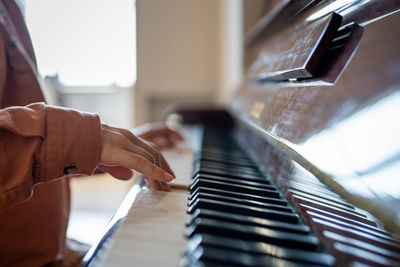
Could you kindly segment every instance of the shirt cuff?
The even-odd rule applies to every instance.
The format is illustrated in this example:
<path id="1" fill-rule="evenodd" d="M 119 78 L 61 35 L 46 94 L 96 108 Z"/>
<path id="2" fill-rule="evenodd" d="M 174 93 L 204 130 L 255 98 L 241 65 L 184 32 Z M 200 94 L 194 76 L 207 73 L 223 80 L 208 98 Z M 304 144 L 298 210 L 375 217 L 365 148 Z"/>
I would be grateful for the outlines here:
<path id="1" fill-rule="evenodd" d="M 73 174 L 82 174 L 91 175 L 94 171 L 101 158 L 101 123 L 98 115 L 65 108 L 49 106 L 47 104 L 46 112 L 45 152 L 43 182 L 48 181 L 57 177 Z"/>

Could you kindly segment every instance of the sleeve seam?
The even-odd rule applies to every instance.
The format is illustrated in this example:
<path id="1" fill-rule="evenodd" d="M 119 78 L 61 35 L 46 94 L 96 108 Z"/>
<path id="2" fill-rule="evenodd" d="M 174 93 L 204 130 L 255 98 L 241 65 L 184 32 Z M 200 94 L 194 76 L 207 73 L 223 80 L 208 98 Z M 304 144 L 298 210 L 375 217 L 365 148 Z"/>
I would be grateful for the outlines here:
<path id="1" fill-rule="evenodd" d="M 13 191 L 19 189 L 21 187 L 26 186 L 26 184 L 28 184 L 32 183 L 32 182 L 28 180 L 29 181 L 27 181 L 22 184 L 9 189 L 5 191 L 0 192 L 2 194 L 7 194 L 11 192 L 9 191 Z"/>

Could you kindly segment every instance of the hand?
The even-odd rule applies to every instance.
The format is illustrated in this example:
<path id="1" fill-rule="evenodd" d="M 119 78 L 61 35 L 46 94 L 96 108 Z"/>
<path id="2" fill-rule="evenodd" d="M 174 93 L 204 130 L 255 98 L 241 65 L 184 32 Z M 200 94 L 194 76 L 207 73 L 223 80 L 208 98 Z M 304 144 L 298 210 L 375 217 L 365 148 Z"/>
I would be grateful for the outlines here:
<path id="1" fill-rule="evenodd" d="M 177 132 L 171 129 L 161 122 L 156 124 L 150 124 L 142 126 L 139 130 L 143 132 L 138 135 L 138 136 L 148 141 L 153 143 L 160 149 L 175 147 L 174 146 L 185 139 Z"/>
<path id="2" fill-rule="evenodd" d="M 152 189 L 165 190 L 170 190 L 166 182 L 172 181 L 175 177 L 167 162 L 155 146 L 136 136 L 126 129 L 115 128 L 104 124 L 102 126 L 102 145 L 101 162 L 98 167 L 109 173 L 116 178 L 124 180 L 131 178 L 133 174 L 132 169 L 134 169 L 144 174 L 148 183 Z"/>
<path id="3" fill-rule="evenodd" d="M 177 132 L 171 129 L 162 123 L 154 123 L 152 124 L 146 124 L 136 129 L 139 133 L 138 136 L 155 145 L 159 149 L 169 148 L 173 147 L 185 139 Z M 146 178 L 146 181 L 150 188 L 154 190 L 170 191 L 169 185 L 164 182 L 157 181 L 150 178 Z"/>

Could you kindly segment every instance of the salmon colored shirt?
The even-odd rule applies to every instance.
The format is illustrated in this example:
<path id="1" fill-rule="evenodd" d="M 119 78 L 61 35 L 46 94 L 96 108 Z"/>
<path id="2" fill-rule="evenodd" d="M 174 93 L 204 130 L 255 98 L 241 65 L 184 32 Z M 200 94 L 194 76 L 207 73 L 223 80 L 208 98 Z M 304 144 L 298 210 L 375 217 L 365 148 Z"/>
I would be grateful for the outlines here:
<path id="1" fill-rule="evenodd" d="M 69 182 L 64 173 L 73 170 L 80 174 L 92 174 L 100 159 L 101 149 L 101 125 L 98 115 L 46 105 L 37 76 L 36 63 L 32 46 L 24 21 L 19 9 L 13 0 L 0 0 L 0 266 L 39 266 L 63 257 L 66 230 L 69 216 L 70 201 Z"/>

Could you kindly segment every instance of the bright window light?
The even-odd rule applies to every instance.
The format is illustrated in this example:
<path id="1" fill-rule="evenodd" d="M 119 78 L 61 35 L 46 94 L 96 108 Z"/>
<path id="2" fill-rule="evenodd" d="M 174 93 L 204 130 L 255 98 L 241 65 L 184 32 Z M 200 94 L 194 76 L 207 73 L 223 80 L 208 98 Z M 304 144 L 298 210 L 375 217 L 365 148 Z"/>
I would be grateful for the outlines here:
<path id="1" fill-rule="evenodd" d="M 25 2 L 25 17 L 32 39 L 38 63 L 39 72 L 42 76 L 58 74 L 60 81 L 66 85 L 103 86 L 115 84 L 121 86 L 131 86 L 136 80 L 135 0 L 30 0 Z"/>

